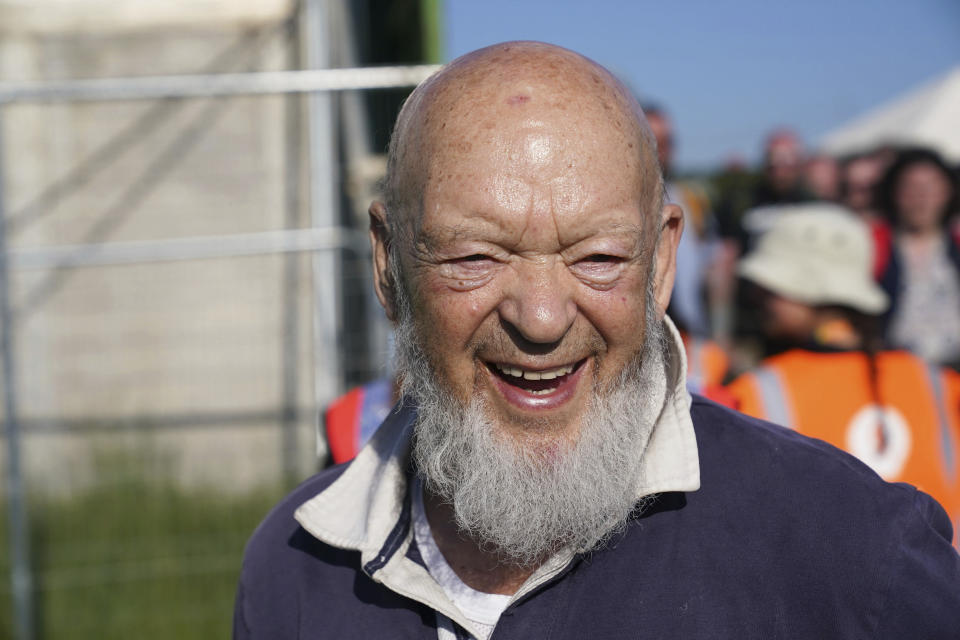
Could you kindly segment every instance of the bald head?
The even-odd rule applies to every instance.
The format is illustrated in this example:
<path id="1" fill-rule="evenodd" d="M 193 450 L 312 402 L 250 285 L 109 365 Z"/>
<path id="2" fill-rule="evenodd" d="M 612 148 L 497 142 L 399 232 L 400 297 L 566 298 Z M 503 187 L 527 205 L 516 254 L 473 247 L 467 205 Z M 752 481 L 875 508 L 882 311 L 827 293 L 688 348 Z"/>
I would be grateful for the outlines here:
<path id="1" fill-rule="evenodd" d="M 659 210 L 662 189 L 654 141 L 641 110 L 629 91 L 608 71 L 587 58 L 563 48 L 537 42 L 515 42 L 491 46 L 458 58 L 417 88 L 403 106 L 391 140 L 384 193 L 389 225 L 394 236 L 415 233 L 423 210 L 425 190 L 447 178 L 445 167 L 452 157 L 471 153 L 479 145 L 489 145 L 492 153 L 501 152 L 504 160 L 517 160 L 517 149 L 507 149 L 510 143 L 537 127 L 548 128 L 555 136 L 569 143 L 563 161 L 573 165 L 613 157 L 628 166 L 637 179 L 620 187 L 637 191 L 648 214 Z"/>

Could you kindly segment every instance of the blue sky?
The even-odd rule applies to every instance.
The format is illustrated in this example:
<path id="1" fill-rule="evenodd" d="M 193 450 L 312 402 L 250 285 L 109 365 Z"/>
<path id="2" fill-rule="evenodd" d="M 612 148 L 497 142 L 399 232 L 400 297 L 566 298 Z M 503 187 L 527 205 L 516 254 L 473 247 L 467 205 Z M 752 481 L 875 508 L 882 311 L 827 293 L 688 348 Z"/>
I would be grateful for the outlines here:
<path id="1" fill-rule="evenodd" d="M 960 0 L 799 0 L 792 2 L 703 0 L 652 2 L 620 0 L 445 0 L 447 59 L 495 42 L 518 39 L 544 40 L 574 49 L 613 70 L 645 98 L 663 105 L 671 112 L 677 131 L 677 165 L 682 169 L 709 168 L 734 153 L 751 162 L 756 160 L 764 135 L 775 126 L 790 125 L 812 146 L 827 131 L 879 104 L 939 76 L 960 63 Z"/>

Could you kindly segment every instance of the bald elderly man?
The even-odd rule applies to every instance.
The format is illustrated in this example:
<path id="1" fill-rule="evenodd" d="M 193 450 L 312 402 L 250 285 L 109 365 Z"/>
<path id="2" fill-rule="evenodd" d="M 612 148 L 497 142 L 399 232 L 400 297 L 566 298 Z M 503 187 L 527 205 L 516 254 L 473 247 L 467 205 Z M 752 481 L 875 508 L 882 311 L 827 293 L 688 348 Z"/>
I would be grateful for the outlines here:
<path id="1" fill-rule="evenodd" d="M 676 206 L 665 204 L 653 137 L 629 92 L 606 70 L 573 52 L 540 43 L 507 43 L 459 57 L 415 90 L 400 112 L 390 148 L 384 199 L 370 207 L 376 293 L 396 327 L 402 399 L 356 459 L 308 479 L 269 514 L 248 543 L 236 602 L 234 636 L 239 639 L 382 638 L 956 638 L 960 630 L 960 558 L 950 546 L 951 524 L 935 501 L 907 485 L 888 485 L 857 460 L 822 442 L 732 412 L 686 393 L 683 348 L 665 313 L 683 221 Z"/>

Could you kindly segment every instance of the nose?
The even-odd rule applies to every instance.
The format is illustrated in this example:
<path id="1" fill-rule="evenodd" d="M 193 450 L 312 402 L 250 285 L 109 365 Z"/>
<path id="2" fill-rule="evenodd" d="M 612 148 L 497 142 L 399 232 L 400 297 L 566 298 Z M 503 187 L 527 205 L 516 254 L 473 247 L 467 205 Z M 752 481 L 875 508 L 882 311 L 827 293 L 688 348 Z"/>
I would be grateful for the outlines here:
<path id="1" fill-rule="evenodd" d="M 531 343 L 544 344 L 556 343 L 566 335 L 576 319 L 577 307 L 573 294 L 573 285 L 566 280 L 562 261 L 549 259 L 542 261 L 529 261 L 516 267 L 514 277 L 504 293 L 499 309 L 501 319 L 518 332 L 520 336 Z"/>

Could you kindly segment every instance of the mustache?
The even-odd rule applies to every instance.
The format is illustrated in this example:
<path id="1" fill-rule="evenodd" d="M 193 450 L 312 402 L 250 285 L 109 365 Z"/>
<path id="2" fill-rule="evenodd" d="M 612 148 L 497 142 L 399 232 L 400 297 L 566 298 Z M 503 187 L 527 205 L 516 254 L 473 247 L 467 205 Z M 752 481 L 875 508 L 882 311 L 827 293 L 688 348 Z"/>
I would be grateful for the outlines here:
<path id="1" fill-rule="evenodd" d="M 607 351 L 606 343 L 596 330 L 581 323 L 576 323 L 560 340 L 550 343 L 538 343 L 527 340 L 516 328 L 499 318 L 498 325 L 482 331 L 469 342 L 468 348 L 476 359 L 488 362 L 499 362 L 553 365 L 579 362 L 587 357 L 601 358 Z"/>

